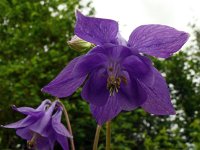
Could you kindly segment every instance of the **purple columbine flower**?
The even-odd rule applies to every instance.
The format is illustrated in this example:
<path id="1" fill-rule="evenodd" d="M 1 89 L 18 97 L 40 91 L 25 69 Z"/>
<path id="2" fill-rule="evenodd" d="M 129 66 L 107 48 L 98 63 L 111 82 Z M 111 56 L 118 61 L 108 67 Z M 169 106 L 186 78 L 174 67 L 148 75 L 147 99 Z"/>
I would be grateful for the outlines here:
<path id="1" fill-rule="evenodd" d="M 40 150 L 52 150 L 54 149 L 54 145 L 56 141 L 62 146 L 63 150 L 67 150 L 69 149 L 68 142 L 67 138 L 72 138 L 72 137 L 68 131 L 61 122 L 62 111 L 63 109 L 61 106 L 58 101 L 53 102 L 52 104 L 50 100 L 44 100 L 41 104 L 37 109 L 35 109 L 28 107 L 23 107 L 17 108 L 13 105 L 13 109 L 23 114 L 27 115 L 27 117 L 17 122 L 3 126 L 1 127 L 10 128 L 15 128 L 16 130 L 16 134 L 27 141 L 28 147 Z"/>
<path id="2" fill-rule="evenodd" d="M 109 120 L 110 120 L 123 110 L 129 111 L 141 106 L 147 112 L 158 115 L 166 115 L 175 114 L 175 111 L 171 103 L 169 90 L 165 80 L 152 64 L 150 60 L 145 56 L 143 54 L 164 58 L 167 58 L 180 49 L 187 40 L 189 35 L 187 33 L 180 31 L 168 26 L 155 24 L 138 26 L 130 35 L 128 42 L 121 37 L 118 30 L 118 23 L 113 20 L 89 17 L 84 16 L 79 12 L 76 13 L 77 20 L 75 28 L 75 34 L 81 38 L 96 45 L 96 46 L 85 55 L 76 58 L 71 61 L 56 78 L 41 90 L 55 96 L 60 97 L 66 97 L 70 95 L 84 83 L 82 92 L 82 96 L 90 105 L 92 114 L 100 125 Z"/>

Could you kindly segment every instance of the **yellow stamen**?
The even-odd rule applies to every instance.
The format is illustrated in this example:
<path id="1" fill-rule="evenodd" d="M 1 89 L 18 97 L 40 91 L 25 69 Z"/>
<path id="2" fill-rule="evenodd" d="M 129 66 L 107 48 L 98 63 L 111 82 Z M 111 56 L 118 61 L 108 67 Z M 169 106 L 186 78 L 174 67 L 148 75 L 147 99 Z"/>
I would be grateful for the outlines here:
<path id="1" fill-rule="evenodd" d="M 108 77 L 107 82 L 107 88 L 109 91 L 111 97 L 112 95 L 113 97 L 114 93 L 118 93 L 119 90 L 118 90 L 120 87 L 121 80 L 120 77 L 115 78 L 115 77 L 111 75 L 111 76 Z"/>
<path id="2" fill-rule="evenodd" d="M 33 136 L 31 140 L 27 141 L 27 147 L 30 149 L 32 149 L 35 145 L 36 140 L 38 136 L 38 134 L 37 133 L 33 133 Z"/>

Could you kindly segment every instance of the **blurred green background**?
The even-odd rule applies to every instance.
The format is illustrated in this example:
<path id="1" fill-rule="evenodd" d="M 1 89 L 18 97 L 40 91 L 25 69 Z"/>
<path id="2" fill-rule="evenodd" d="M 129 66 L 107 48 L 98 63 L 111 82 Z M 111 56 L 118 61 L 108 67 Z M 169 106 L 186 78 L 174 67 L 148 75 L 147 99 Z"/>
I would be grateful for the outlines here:
<path id="1" fill-rule="evenodd" d="M 86 9 L 89 15 L 93 15 L 95 11 L 91 6 L 91 2 L 83 4 L 76 0 L 48 0 L 44 1 L 38 0 L 0 0 L 0 124 L 5 124 L 13 122 L 23 118 L 23 115 L 15 112 L 10 108 L 11 105 L 36 107 L 43 100 L 47 98 L 54 99 L 51 96 L 41 93 L 40 89 L 54 78 L 71 59 L 81 54 L 72 50 L 67 46 L 67 42 L 73 35 L 75 19 L 74 13 L 76 8 L 82 9 Z M 156 66 L 166 77 L 171 93 L 172 101 L 177 112 L 176 116 L 160 117 L 151 115 L 140 109 L 135 110 L 131 112 L 123 112 L 112 121 L 112 143 L 111 148 L 114 150 L 200 150 L 200 86 L 199 82 L 200 70 L 200 29 L 194 22 L 189 25 L 193 31 L 193 39 L 187 48 L 170 58 L 165 60 L 160 60 L 152 58 Z M 80 90 L 67 99 L 63 99 L 69 112 L 73 130 L 76 148 L 78 150 L 91 150 L 96 127 L 96 122 L 92 117 L 87 103 L 80 98 Z M 0 150 L 26 150 L 26 142 L 15 135 L 15 131 L 11 129 L 6 129 L 0 128 Z M 104 126 L 100 136 L 99 149 L 101 150 L 105 149 L 105 128 Z M 55 147 L 56 150 L 61 148 Z"/>

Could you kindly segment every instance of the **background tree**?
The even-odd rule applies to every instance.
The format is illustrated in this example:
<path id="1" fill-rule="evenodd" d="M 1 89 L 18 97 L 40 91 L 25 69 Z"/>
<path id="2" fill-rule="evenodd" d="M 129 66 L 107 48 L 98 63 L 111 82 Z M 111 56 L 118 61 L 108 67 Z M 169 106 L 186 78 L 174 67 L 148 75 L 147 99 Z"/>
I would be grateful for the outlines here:
<path id="1" fill-rule="evenodd" d="M 79 54 L 70 49 L 67 45 L 67 41 L 72 37 L 74 28 L 75 18 L 75 8 L 79 8 L 81 9 L 87 7 L 90 15 L 94 10 L 89 7 L 91 3 L 83 4 L 79 4 L 79 1 L 75 0 L 27 0 L 1 0 L 0 3 L 0 84 L 0 95 L 1 99 L 0 104 L 0 124 L 4 124 L 12 122 L 22 117 L 10 109 L 10 105 L 14 104 L 18 106 L 37 106 L 44 98 L 52 98 L 51 96 L 42 94 L 40 90 L 41 88 L 55 77 L 66 64 L 67 62 Z M 0 149 L 25 149 L 26 142 L 21 140 L 15 135 L 14 131 L 0 128 Z M 71 104 L 72 109 L 77 109 Z"/>
<path id="2" fill-rule="evenodd" d="M 16 121 L 23 117 L 11 110 L 10 107 L 13 103 L 17 106 L 36 106 L 45 98 L 54 98 L 46 94 L 41 93 L 40 89 L 55 77 L 70 60 L 81 54 L 72 50 L 67 46 L 66 41 L 70 39 L 73 34 L 75 19 L 74 12 L 76 7 L 83 9 L 87 8 L 89 15 L 93 14 L 94 9 L 90 7 L 90 3 L 85 5 L 81 4 L 76 0 L 58 0 L 54 1 L 48 0 L 43 1 L 37 0 L 1 0 L 0 3 L 0 95 L 0 124 L 4 124 Z M 112 149 L 117 150 L 157 150 L 200 149 L 200 116 L 199 112 L 200 108 L 200 89 L 199 85 L 200 67 L 200 31 L 197 26 L 192 25 L 195 39 L 192 42 L 190 47 L 176 55 L 166 60 L 159 60 L 152 58 L 157 68 L 165 75 L 171 91 L 172 100 L 177 112 L 177 116 L 163 117 L 153 116 L 140 109 L 135 110 L 131 112 L 123 112 L 117 118 L 112 121 Z M 80 88 L 75 94 L 68 98 L 65 103 L 70 115 L 77 150 L 87 150 L 92 149 L 92 145 L 96 126 L 96 122 L 92 117 L 87 103 L 80 98 Z M 18 150 L 26 149 L 26 142 L 15 135 L 15 131 L 1 128 L 0 133 L 0 149 L 13 149 Z M 103 128 L 100 137 L 99 149 L 105 149 L 105 129 Z"/>

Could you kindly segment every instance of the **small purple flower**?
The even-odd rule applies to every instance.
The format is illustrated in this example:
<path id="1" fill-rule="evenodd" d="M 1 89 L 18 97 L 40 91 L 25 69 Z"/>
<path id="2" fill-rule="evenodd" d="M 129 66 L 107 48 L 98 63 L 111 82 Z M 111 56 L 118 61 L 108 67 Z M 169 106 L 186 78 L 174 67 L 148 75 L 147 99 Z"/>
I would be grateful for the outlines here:
<path id="1" fill-rule="evenodd" d="M 27 115 L 27 117 L 17 122 L 3 126 L 1 127 L 10 128 L 15 128 L 16 130 L 16 134 L 27 141 L 28 147 L 40 150 L 52 150 L 54 149 L 54 145 L 56 141 L 62 146 L 63 150 L 67 150 L 69 149 L 68 142 L 67 138 L 72 138 L 72 137 L 68 131 L 61 122 L 62 108 L 59 103 L 58 101 L 53 102 L 52 104 L 50 100 L 44 100 L 41 104 L 37 109 L 35 109 L 28 107 L 23 107 L 17 108 L 13 105 L 13 109 L 23 114 Z"/>
<path id="2" fill-rule="evenodd" d="M 82 39 L 95 44 L 96 46 L 85 55 L 76 58 L 71 61 L 56 78 L 41 90 L 55 96 L 60 97 L 66 97 L 70 95 L 84 83 L 82 92 L 82 96 L 86 101 L 90 103 L 91 112 L 100 125 L 118 115 L 123 110 L 129 111 L 141 106 L 147 112 L 158 115 L 165 115 L 176 114 L 170 100 L 170 94 L 165 80 L 152 64 L 150 60 L 140 53 L 163 58 L 167 58 L 180 49 L 187 40 L 188 38 L 188 34 L 168 26 L 153 24 L 140 26 L 133 31 L 130 36 L 128 42 L 121 37 L 118 30 L 118 23 L 112 20 L 106 19 L 87 17 L 78 12 L 77 13 L 77 20 L 75 28 L 75 34 Z"/>

